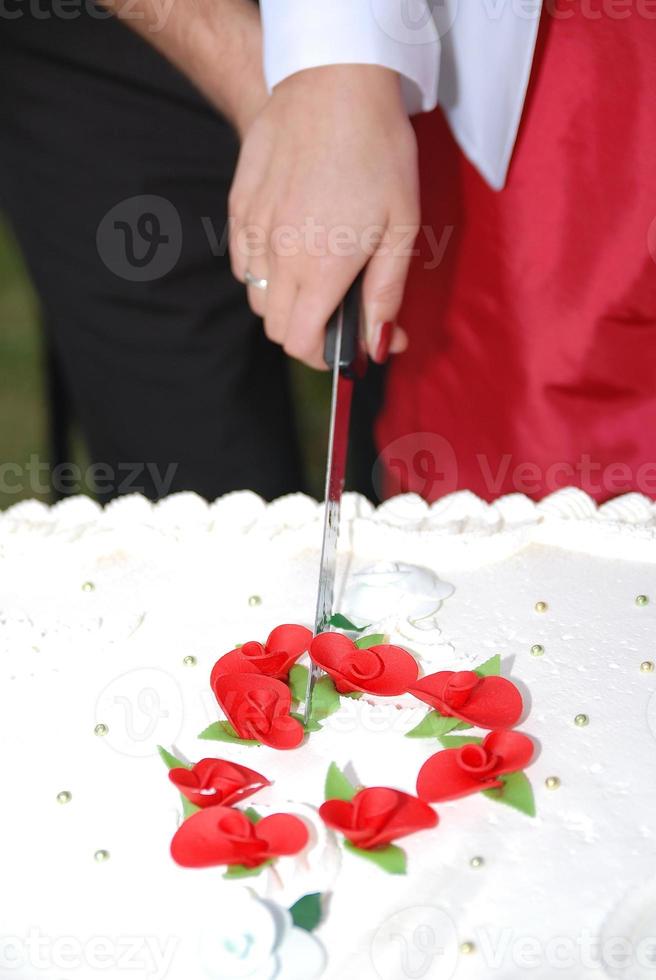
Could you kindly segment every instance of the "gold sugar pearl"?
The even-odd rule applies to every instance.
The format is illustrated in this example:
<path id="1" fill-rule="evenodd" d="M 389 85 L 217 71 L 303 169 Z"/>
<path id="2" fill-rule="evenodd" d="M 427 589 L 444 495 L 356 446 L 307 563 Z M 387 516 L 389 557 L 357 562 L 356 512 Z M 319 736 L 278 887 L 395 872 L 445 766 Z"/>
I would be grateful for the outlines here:
<path id="1" fill-rule="evenodd" d="M 183 660 L 183 665 L 188 666 L 197 666 L 197 658 L 192 655 L 186 655 Z"/>
<path id="2" fill-rule="evenodd" d="M 545 649 L 543 645 L 539 644 L 534 644 L 531 648 L 530 652 L 532 656 L 536 657 L 540 657 L 544 655 Z"/>
<path id="3" fill-rule="evenodd" d="M 256 607 L 262 605 L 262 600 L 261 596 L 257 595 L 251 595 L 248 600 L 248 605 L 251 607 Z"/>
<path id="4" fill-rule="evenodd" d="M 90 581 L 85 581 L 81 587 L 83 592 L 88 593 L 95 591 L 95 584 Z"/>
<path id="5" fill-rule="evenodd" d="M 68 791 L 62 791 L 57 794 L 56 800 L 59 804 L 64 805 L 70 803 L 72 799 L 72 794 Z"/>
<path id="6" fill-rule="evenodd" d="M 94 860 L 98 863 L 103 863 L 107 862 L 110 858 L 110 853 L 106 850 L 97 850 L 94 855 Z"/>
<path id="7" fill-rule="evenodd" d="M 483 857 L 479 856 L 476 856 L 470 859 L 470 866 L 474 869 L 478 869 L 484 866 L 485 862 Z"/>
<path id="8" fill-rule="evenodd" d="M 549 776 L 545 781 L 545 785 L 547 789 L 551 790 L 555 790 L 561 787 L 561 779 L 556 776 Z"/>
<path id="9" fill-rule="evenodd" d="M 644 661 L 640 666 L 641 672 L 646 673 L 653 673 L 656 668 L 656 666 L 653 661 Z"/>
<path id="10" fill-rule="evenodd" d="M 107 725 L 103 723 L 100 723 L 95 726 L 94 734 L 99 737 L 103 737 L 107 735 L 109 731 L 109 729 Z"/>
<path id="11" fill-rule="evenodd" d="M 590 720 L 587 714 L 582 713 L 577 715 L 574 720 L 577 727 L 584 727 L 588 725 Z"/>
<path id="12" fill-rule="evenodd" d="M 535 611 L 539 613 L 544 613 L 549 609 L 547 602 L 543 601 L 538 601 L 535 605 Z"/>
<path id="13" fill-rule="evenodd" d="M 635 600 L 635 604 L 640 607 L 643 607 L 649 604 L 649 597 L 643 594 L 639 594 Z"/>
<path id="14" fill-rule="evenodd" d="M 465 941 L 460 946 L 460 950 L 461 954 L 466 955 L 473 955 L 476 951 L 476 947 L 474 943 L 470 941 Z"/>

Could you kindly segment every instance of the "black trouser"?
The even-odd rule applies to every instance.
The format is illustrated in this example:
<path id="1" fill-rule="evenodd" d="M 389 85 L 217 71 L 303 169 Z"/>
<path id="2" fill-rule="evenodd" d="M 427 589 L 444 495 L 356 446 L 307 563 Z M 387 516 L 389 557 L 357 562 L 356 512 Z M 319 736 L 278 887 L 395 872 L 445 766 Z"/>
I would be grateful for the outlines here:
<path id="1" fill-rule="evenodd" d="M 233 133 L 181 76 L 124 25 L 80 5 L 78 18 L 61 20 L 41 2 L 37 15 L 21 0 L 4 0 L 4 16 L 0 16 L 0 191 L 2 208 L 9 215 L 40 298 L 53 373 L 60 376 L 55 390 L 67 393 L 88 445 L 102 498 L 138 488 L 152 498 L 174 490 L 193 489 L 210 500 L 227 491 L 249 487 L 269 499 L 302 487 L 285 357 L 265 339 L 260 322 L 248 311 L 243 289 L 232 277 L 225 245 L 226 201 L 238 149 Z M 7 10 L 21 15 L 7 20 Z"/>

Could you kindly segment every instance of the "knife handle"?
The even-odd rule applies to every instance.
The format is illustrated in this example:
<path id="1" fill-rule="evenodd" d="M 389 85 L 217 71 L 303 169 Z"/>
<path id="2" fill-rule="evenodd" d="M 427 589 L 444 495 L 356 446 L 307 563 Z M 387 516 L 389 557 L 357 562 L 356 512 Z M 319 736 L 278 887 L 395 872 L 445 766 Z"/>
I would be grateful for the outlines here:
<path id="1" fill-rule="evenodd" d="M 343 315 L 341 354 L 339 361 L 340 374 L 348 378 L 357 378 L 363 375 L 366 365 L 366 354 L 362 341 L 361 330 L 362 286 L 364 275 L 364 271 L 358 275 L 349 289 L 343 301 L 330 319 L 326 331 L 324 354 L 325 362 L 331 370 L 335 368 L 336 350 L 340 318 Z"/>

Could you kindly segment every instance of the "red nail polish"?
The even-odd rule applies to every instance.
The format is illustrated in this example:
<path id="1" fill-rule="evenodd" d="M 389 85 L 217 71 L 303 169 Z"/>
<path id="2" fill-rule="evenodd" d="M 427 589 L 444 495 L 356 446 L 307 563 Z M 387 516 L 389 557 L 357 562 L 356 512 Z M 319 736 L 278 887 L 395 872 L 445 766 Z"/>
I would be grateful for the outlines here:
<path id="1" fill-rule="evenodd" d="M 388 360 L 393 328 L 394 324 L 391 322 L 385 322 L 380 326 L 378 342 L 372 359 L 378 364 L 384 364 Z"/>

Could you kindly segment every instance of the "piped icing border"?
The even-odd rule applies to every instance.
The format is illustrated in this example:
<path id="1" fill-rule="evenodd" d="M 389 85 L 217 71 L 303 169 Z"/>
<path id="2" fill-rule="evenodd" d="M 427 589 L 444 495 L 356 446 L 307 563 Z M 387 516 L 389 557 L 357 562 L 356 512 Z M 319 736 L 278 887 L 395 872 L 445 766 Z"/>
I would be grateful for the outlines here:
<path id="1" fill-rule="evenodd" d="M 430 505 L 412 493 L 392 498 L 377 508 L 359 494 L 346 494 L 343 503 L 342 546 L 362 553 L 416 561 L 423 556 L 435 561 L 437 546 L 442 562 L 468 563 L 499 560 L 532 543 L 547 544 L 604 557 L 656 562 L 656 503 L 637 493 L 627 494 L 600 505 L 580 489 L 570 487 L 557 491 L 537 503 L 520 494 L 507 495 L 489 504 L 467 491 L 455 492 Z M 309 496 L 293 494 L 269 503 L 248 490 L 230 493 L 210 504 L 192 492 L 176 493 L 154 504 L 138 494 L 121 497 L 103 508 L 86 496 L 71 497 L 52 506 L 33 500 L 19 502 L 0 515 L 0 545 L 18 536 L 42 537 L 61 536 L 69 541 L 108 531 L 120 531 L 137 527 L 154 531 L 159 537 L 218 534 L 222 537 L 250 539 L 257 545 L 264 540 L 282 539 L 291 546 L 313 546 L 323 507 Z"/>

